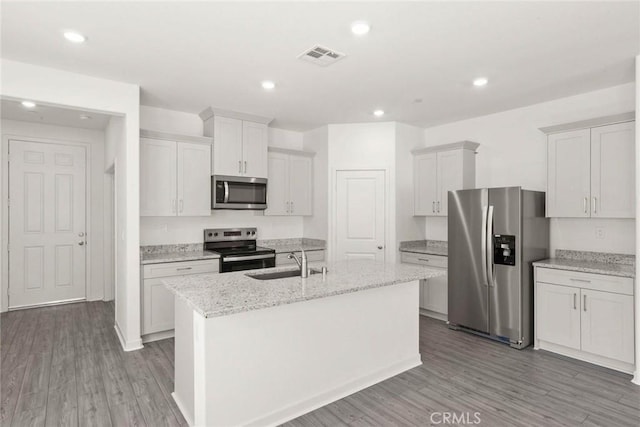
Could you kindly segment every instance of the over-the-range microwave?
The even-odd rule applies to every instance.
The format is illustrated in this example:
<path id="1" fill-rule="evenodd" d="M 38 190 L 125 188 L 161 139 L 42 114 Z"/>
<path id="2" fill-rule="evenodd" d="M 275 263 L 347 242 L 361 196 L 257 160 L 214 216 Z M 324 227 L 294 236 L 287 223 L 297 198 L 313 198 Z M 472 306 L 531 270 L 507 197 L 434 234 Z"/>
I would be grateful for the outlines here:
<path id="1" fill-rule="evenodd" d="M 211 178 L 211 194 L 212 208 L 213 209 L 263 210 L 267 208 L 267 178 L 261 178 L 242 177 L 221 175 L 213 175 Z"/>

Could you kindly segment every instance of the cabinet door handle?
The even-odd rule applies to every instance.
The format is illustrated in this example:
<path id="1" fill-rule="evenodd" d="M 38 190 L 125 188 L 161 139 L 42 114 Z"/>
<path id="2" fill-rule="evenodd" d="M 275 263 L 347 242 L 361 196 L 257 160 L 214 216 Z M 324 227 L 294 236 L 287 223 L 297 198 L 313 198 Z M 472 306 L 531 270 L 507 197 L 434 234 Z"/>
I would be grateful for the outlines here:
<path id="1" fill-rule="evenodd" d="M 570 278 L 570 280 L 576 282 L 591 283 L 591 281 L 586 279 L 572 278 Z"/>
<path id="2" fill-rule="evenodd" d="M 246 175 L 247 171 L 247 161 L 244 161 L 244 172 Z"/>
<path id="3" fill-rule="evenodd" d="M 172 213 L 176 213 L 176 201 L 177 200 L 173 199 L 171 201 L 171 207 Z"/>
<path id="4" fill-rule="evenodd" d="M 193 268 L 191 267 L 184 267 L 180 268 L 175 269 L 178 271 L 183 271 L 190 270 Z"/>
<path id="5" fill-rule="evenodd" d="M 294 202 L 290 202 L 290 212 L 293 213 L 294 213 Z"/>
<path id="6" fill-rule="evenodd" d="M 587 207 L 588 199 L 589 198 L 585 197 L 583 199 L 583 208 L 585 215 L 587 212 Z"/>
<path id="7" fill-rule="evenodd" d="M 239 168 L 238 172 L 241 173 L 242 173 L 242 161 L 239 160 L 238 163 Z"/>
<path id="8" fill-rule="evenodd" d="M 419 258 L 418 259 L 419 261 L 423 261 L 428 263 L 429 262 L 431 261 L 429 259 Z"/>
<path id="9" fill-rule="evenodd" d="M 597 198 L 595 197 L 593 197 L 592 204 L 593 214 L 597 213 Z"/>
<path id="10" fill-rule="evenodd" d="M 285 202 L 285 209 L 286 213 L 289 213 L 289 202 Z"/>
<path id="11" fill-rule="evenodd" d="M 179 212 L 183 212 L 184 202 L 183 204 L 183 199 L 180 199 L 179 206 Z"/>
<path id="12" fill-rule="evenodd" d="M 438 201 L 437 204 L 437 212 L 440 213 L 440 201 Z"/>
<path id="13" fill-rule="evenodd" d="M 583 297 L 583 309 L 585 313 L 587 310 L 587 296 L 586 293 Z"/>
<path id="14" fill-rule="evenodd" d="M 573 307 L 575 311 L 577 308 L 577 293 L 574 293 L 573 296 Z"/>
<path id="15" fill-rule="evenodd" d="M 433 201 L 432 204 L 432 213 L 435 213 L 435 201 Z"/>

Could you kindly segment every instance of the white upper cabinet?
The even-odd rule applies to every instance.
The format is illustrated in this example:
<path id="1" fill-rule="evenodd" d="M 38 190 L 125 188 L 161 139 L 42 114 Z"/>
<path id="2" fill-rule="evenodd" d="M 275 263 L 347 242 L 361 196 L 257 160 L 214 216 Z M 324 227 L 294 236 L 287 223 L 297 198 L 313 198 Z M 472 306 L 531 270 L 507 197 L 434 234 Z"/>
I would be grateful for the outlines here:
<path id="1" fill-rule="evenodd" d="M 210 173 L 210 162 L 211 142 L 209 138 L 190 136 L 182 136 L 150 131 L 141 131 L 140 150 L 140 216 L 209 216 L 211 208 Z"/>
<path id="2" fill-rule="evenodd" d="M 268 135 L 268 123 L 272 120 L 266 118 L 228 111 L 208 108 L 199 114 L 204 122 L 204 135 L 213 137 L 213 149 L 211 155 L 211 175 L 243 176 L 247 177 L 268 178 L 268 161 L 267 157 Z"/>
<path id="3" fill-rule="evenodd" d="M 599 123 L 607 118 L 594 121 L 597 125 L 577 130 L 557 131 L 557 127 L 546 129 L 557 132 L 548 135 L 548 166 L 547 217 L 590 217 L 613 218 L 635 218 L 635 175 L 634 164 L 635 152 L 634 121 L 629 121 L 612 124 Z"/>
<path id="4" fill-rule="evenodd" d="M 267 200 L 268 207 L 264 213 L 268 216 L 298 216 L 313 215 L 313 208 L 312 201 L 313 189 L 313 153 L 270 147 L 268 153 L 268 182 L 267 189 L 268 193 Z"/>
<path id="5" fill-rule="evenodd" d="M 447 216 L 448 191 L 475 188 L 475 151 L 480 144 L 468 141 L 463 141 L 455 143 L 413 150 L 414 160 L 414 216 Z"/>
<path id="6" fill-rule="evenodd" d="M 634 122 L 627 122 L 612 125 L 599 127 L 591 129 L 591 177 L 592 217 L 621 218 L 635 218 L 635 172 L 634 163 L 635 153 Z"/>

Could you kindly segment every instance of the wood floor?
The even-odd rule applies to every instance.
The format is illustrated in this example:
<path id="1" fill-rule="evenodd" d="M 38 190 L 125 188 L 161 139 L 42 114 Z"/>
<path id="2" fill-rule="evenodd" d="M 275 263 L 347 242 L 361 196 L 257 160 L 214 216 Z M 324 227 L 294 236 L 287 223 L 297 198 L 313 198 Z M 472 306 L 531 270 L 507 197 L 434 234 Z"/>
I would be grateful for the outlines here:
<path id="1" fill-rule="evenodd" d="M 640 387 L 630 384 L 630 376 L 541 351 L 526 350 L 520 351 L 464 333 L 451 331 L 441 322 L 421 317 L 420 343 L 423 365 L 289 422 L 285 426 L 415 426 L 469 424 L 479 419 L 484 426 L 640 426 Z M 143 350 L 126 353 L 122 351 L 113 328 L 113 303 L 92 302 L 6 313 L 0 316 L 0 401 L 0 426 L 56 425 L 61 426 L 141 426 L 186 425 L 170 395 L 173 387 L 173 339 L 146 344 Z"/>

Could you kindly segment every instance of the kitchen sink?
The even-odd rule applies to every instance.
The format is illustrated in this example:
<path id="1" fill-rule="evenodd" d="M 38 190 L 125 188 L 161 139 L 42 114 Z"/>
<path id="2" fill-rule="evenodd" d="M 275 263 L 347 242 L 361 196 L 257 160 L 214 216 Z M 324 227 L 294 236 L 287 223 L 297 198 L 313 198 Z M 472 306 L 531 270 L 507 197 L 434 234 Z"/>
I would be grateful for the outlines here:
<path id="1" fill-rule="evenodd" d="M 269 280 L 285 278 L 292 277 L 300 277 L 302 272 L 298 269 L 294 270 L 288 270 L 276 272 L 264 273 L 246 274 L 246 276 L 259 280 Z"/>

